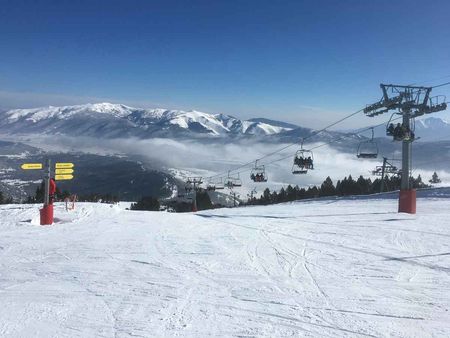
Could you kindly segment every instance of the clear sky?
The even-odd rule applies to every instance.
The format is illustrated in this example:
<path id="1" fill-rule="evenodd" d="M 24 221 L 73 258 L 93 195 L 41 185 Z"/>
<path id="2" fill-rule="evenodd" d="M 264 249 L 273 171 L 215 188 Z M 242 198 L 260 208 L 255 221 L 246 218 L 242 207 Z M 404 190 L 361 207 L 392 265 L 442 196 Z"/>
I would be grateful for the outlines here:
<path id="1" fill-rule="evenodd" d="M 380 97 L 379 82 L 430 85 L 450 80 L 450 1 L 392 1 L 324 1 L 320 0 L 300 1 L 243 1 L 93 0 L 64 0 L 44 1 L 1 0 L 0 5 L 0 108 L 71 104 L 104 101 L 118 102 L 140 107 L 159 107 L 227 113 L 243 118 L 264 116 L 316 127 L 358 109 Z M 447 86 L 435 93 L 450 94 Z"/>

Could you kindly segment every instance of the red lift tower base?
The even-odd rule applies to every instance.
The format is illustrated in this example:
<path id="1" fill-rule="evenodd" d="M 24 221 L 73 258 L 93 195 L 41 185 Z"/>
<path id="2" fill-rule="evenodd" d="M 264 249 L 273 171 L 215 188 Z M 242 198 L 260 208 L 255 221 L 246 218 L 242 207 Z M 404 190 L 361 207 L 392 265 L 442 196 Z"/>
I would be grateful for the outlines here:
<path id="1" fill-rule="evenodd" d="M 410 190 L 400 190 L 399 197 L 399 205 L 398 212 L 400 212 L 414 214 L 416 213 L 416 192 L 415 188 Z"/>
<path id="2" fill-rule="evenodd" d="M 40 209 L 40 225 L 49 225 L 53 224 L 53 205 L 51 204 L 49 204 Z"/>

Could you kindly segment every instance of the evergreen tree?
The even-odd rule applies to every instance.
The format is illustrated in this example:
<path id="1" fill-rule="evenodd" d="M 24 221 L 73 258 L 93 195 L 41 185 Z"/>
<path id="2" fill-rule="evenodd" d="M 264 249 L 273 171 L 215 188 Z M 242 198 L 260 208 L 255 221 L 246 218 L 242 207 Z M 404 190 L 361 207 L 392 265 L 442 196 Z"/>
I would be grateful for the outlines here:
<path id="1" fill-rule="evenodd" d="M 320 190 L 320 195 L 323 196 L 332 196 L 336 195 L 336 189 L 330 177 L 328 176 L 322 184 Z"/>
<path id="2" fill-rule="evenodd" d="M 197 191 L 196 195 L 197 199 L 197 206 L 198 210 L 203 210 L 212 209 L 213 207 L 211 200 L 207 191 Z"/>
<path id="3" fill-rule="evenodd" d="M 288 201 L 292 201 L 296 199 L 296 197 L 297 193 L 295 188 L 294 188 L 290 185 L 289 184 L 286 190 L 287 198 Z M 299 186 L 295 187 L 298 188 L 298 187 Z"/>
<path id="4" fill-rule="evenodd" d="M 372 183 L 370 179 L 366 179 L 361 175 L 356 182 L 356 184 L 358 188 L 358 193 L 361 194 L 368 194 L 372 191 L 371 190 Z"/>
<path id="5" fill-rule="evenodd" d="M 431 179 L 430 178 L 429 183 L 435 184 L 440 183 L 441 183 L 441 179 L 438 176 L 436 172 L 434 172 Z"/>
<path id="6" fill-rule="evenodd" d="M 280 203 L 282 202 L 286 202 L 287 200 L 287 194 L 284 188 L 282 187 L 279 193 L 278 194 L 276 201 Z"/>
<path id="7" fill-rule="evenodd" d="M 267 188 L 266 188 L 263 193 L 263 195 L 261 199 L 262 200 L 262 204 L 270 204 L 271 200 L 271 193 L 269 189 Z"/>
<path id="8" fill-rule="evenodd" d="M 134 203 L 131 205 L 130 210 L 144 210 L 155 211 L 159 211 L 160 205 L 158 199 L 155 198 L 150 196 L 146 196 L 141 198 L 138 202 Z"/>

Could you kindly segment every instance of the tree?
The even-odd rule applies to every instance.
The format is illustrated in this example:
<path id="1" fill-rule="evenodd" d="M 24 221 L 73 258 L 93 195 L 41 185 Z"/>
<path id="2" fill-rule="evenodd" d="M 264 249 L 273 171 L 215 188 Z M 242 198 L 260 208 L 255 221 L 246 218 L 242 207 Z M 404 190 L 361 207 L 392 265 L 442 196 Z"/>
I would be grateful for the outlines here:
<path id="1" fill-rule="evenodd" d="M 435 184 L 440 183 L 441 183 L 441 179 L 438 176 L 436 172 L 434 172 L 431 179 L 430 178 L 429 183 Z"/>
<path id="2" fill-rule="evenodd" d="M 261 199 L 262 204 L 270 204 L 271 200 L 271 194 L 269 189 L 267 187 L 264 191 L 262 196 Z"/>
<path id="3" fill-rule="evenodd" d="M 132 204 L 130 208 L 130 210 L 144 210 L 155 211 L 159 211 L 160 205 L 158 199 L 155 198 L 151 196 L 146 196 L 141 198 L 138 202 Z"/>
<path id="4" fill-rule="evenodd" d="M 330 177 L 328 176 L 322 184 L 320 188 L 320 195 L 323 196 L 334 196 L 336 193 L 336 189 Z"/>
<path id="5" fill-rule="evenodd" d="M 357 186 L 358 186 L 359 194 L 368 194 L 371 192 L 372 184 L 371 180 L 369 179 L 365 179 L 361 174 L 360 176 L 356 182 Z"/>
<path id="6" fill-rule="evenodd" d="M 289 184 L 286 190 L 287 198 L 288 201 L 292 201 L 296 199 L 296 193 L 297 195 L 298 186 L 295 188 L 294 188 L 290 185 Z M 295 189 L 297 188 L 297 190 Z"/>
<path id="7" fill-rule="evenodd" d="M 196 195 L 197 201 L 197 206 L 198 210 L 203 210 L 212 209 L 213 207 L 211 200 L 207 191 L 197 191 Z"/>

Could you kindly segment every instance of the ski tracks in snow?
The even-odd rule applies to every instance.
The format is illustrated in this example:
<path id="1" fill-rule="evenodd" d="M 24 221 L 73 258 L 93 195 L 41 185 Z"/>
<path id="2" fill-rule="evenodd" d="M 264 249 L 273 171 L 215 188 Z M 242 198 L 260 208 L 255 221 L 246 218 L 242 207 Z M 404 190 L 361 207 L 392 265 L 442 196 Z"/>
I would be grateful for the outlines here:
<path id="1" fill-rule="evenodd" d="M 276 206 L 215 210 L 193 214 L 175 214 L 128 211 L 109 205 L 81 204 L 73 213 L 66 213 L 57 205 L 57 223 L 51 227 L 35 226 L 36 209 L 25 205 L 22 210 L 0 206 L 0 242 L 0 336 L 102 336 L 106 337 L 153 336 L 306 336 L 325 337 L 348 336 L 385 336 L 408 337 L 416 335 L 449 336 L 448 316 L 450 280 L 449 224 L 444 201 L 420 201 L 427 214 L 414 216 L 397 215 L 391 201 L 334 201 L 332 211 L 326 203 L 315 202 L 295 203 Z"/>

